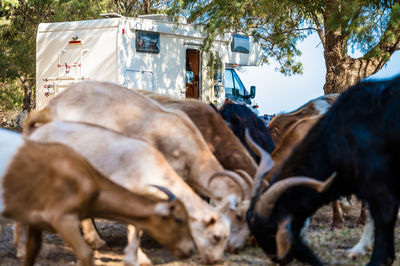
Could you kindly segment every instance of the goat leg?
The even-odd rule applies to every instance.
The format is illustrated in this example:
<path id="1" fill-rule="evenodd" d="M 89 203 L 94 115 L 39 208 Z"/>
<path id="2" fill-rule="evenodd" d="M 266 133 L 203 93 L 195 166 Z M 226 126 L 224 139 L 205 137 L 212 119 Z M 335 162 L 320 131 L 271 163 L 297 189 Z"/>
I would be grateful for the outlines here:
<path id="1" fill-rule="evenodd" d="M 310 248 L 305 244 L 303 243 L 301 239 L 299 239 L 296 244 L 295 246 L 294 255 L 295 258 L 302 262 L 308 263 L 314 266 L 322 266 L 323 264 Z"/>
<path id="2" fill-rule="evenodd" d="M 366 203 L 367 202 L 363 201 L 361 203 L 361 207 L 360 214 L 357 220 L 357 224 L 361 224 L 364 225 L 366 221 L 367 216 Z"/>
<path id="3" fill-rule="evenodd" d="M 378 197 L 377 195 L 373 200 L 369 200 L 368 203 L 371 215 L 374 221 L 375 229 L 375 237 L 374 246 L 370 262 L 369 262 L 368 266 L 383 265 L 392 265 L 395 257 L 394 242 L 394 229 L 397 218 L 398 209 L 398 205 L 393 197 L 384 193 L 380 193 Z M 379 191 L 378 187 L 376 190 Z"/>
<path id="4" fill-rule="evenodd" d="M 338 201 L 339 201 L 339 205 L 342 211 L 344 217 L 345 216 L 349 213 L 349 212 L 351 208 L 351 196 L 347 196 L 349 197 L 340 197 Z"/>
<path id="5" fill-rule="evenodd" d="M 57 220 L 56 218 L 55 221 L 52 221 L 52 226 L 65 242 L 69 244 L 72 248 L 75 253 L 80 264 L 84 266 L 89 266 L 93 265 L 92 261 L 93 253 L 92 249 L 88 245 L 81 234 L 80 229 L 80 221 L 76 215 L 70 214 L 66 215 L 57 216 Z"/>
<path id="6" fill-rule="evenodd" d="M 101 238 L 94 224 L 94 219 L 84 219 L 81 223 L 82 233 L 83 231 L 84 239 L 95 249 L 99 249 L 105 246 L 106 242 Z"/>
<path id="7" fill-rule="evenodd" d="M 353 258 L 354 258 L 360 255 L 364 255 L 368 249 L 371 249 L 373 240 L 373 232 L 374 228 L 373 221 L 367 210 L 367 214 L 366 223 L 364 227 L 362 235 L 359 241 L 354 247 L 347 251 L 348 255 L 348 257 Z"/>
<path id="8" fill-rule="evenodd" d="M 137 265 L 142 265 L 140 266 L 148 265 L 152 265 L 151 261 L 143 251 L 141 250 L 140 245 L 140 238 L 142 234 L 142 231 L 138 229 L 133 225 L 127 225 L 127 237 L 128 241 L 127 245 L 124 250 L 125 255 L 124 260 L 124 265 L 134 266 Z"/>
<path id="9" fill-rule="evenodd" d="M 331 230 L 338 229 L 342 229 L 343 227 L 344 220 L 343 213 L 342 211 L 338 200 L 336 200 L 331 203 L 332 207 L 333 214 L 332 215 L 332 221 Z"/>
<path id="10" fill-rule="evenodd" d="M 42 235 L 42 234 L 41 230 L 38 230 L 30 226 L 26 226 L 27 232 L 26 248 L 25 255 L 24 266 L 30 266 L 34 265 L 35 258 L 36 258 L 41 247 Z"/>
<path id="11" fill-rule="evenodd" d="M 13 238 L 14 246 L 16 250 L 16 254 L 17 258 L 21 259 L 25 258 L 26 251 L 27 235 L 27 226 L 19 222 L 15 222 L 13 226 Z"/>

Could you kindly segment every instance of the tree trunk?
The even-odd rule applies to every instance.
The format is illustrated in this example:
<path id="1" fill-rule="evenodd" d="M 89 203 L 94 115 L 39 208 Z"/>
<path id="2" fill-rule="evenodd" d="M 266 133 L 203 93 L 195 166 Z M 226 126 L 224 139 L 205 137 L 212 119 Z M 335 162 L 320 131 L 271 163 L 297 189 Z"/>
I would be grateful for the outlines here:
<path id="1" fill-rule="evenodd" d="M 323 88 L 325 94 L 338 93 L 342 92 L 362 79 L 370 76 L 378 71 L 383 65 L 380 60 L 375 58 L 365 59 L 361 58 L 357 59 L 352 58 L 347 55 L 347 39 L 343 36 L 341 28 L 337 28 L 336 30 L 327 30 L 324 37 L 324 54 L 326 69 L 325 83 Z"/>
<path id="2" fill-rule="evenodd" d="M 359 81 L 370 76 L 375 73 L 382 68 L 379 61 L 376 59 L 362 60 L 364 59 L 355 59 L 345 56 L 346 57 L 338 60 L 331 59 L 331 57 L 325 58 L 327 71 L 326 73 L 325 82 L 323 89 L 325 94 L 340 93 L 344 91 L 349 87 L 355 84 Z M 336 56 L 339 58 L 339 55 Z"/>
<path id="3" fill-rule="evenodd" d="M 20 80 L 24 89 L 24 92 L 23 105 L 22 109 L 18 114 L 13 120 L 11 126 L 18 129 L 18 128 L 22 128 L 24 122 L 29 113 L 35 106 L 32 95 L 32 90 L 30 82 L 26 80 L 24 76 L 20 76 Z"/>
<path id="4" fill-rule="evenodd" d="M 150 14 L 151 12 L 151 1 L 149 0 L 143 0 L 143 10 L 145 14 Z"/>
<path id="5" fill-rule="evenodd" d="M 23 75 L 22 77 L 21 75 L 20 80 L 24 89 L 24 93 L 23 104 L 22 110 L 24 110 L 28 112 L 28 113 L 35 107 L 35 103 L 33 101 L 32 94 L 32 90 L 30 82 L 28 80 L 27 81 Z"/>
<path id="6" fill-rule="evenodd" d="M 324 47 L 324 55 L 326 67 L 326 80 L 323 88 L 325 94 L 338 93 L 342 92 L 359 81 L 372 75 L 379 71 L 385 64 L 396 50 L 399 50 L 400 42 L 400 27 L 397 27 L 395 21 L 399 21 L 395 18 L 391 19 L 379 43 L 374 47 L 365 55 L 356 59 L 350 57 L 347 53 L 347 38 L 350 36 L 346 36 L 340 27 L 331 30 L 325 25 L 329 25 L 330 16 L 333 14 L 340 14 L 340 3 L 336 0 L 327 0 L 327 10 L 324 15 L 325 32 L 320 28 L 319 35 Z M 377 47 L 379 51 L 378 55 L 373 52 Z"/>

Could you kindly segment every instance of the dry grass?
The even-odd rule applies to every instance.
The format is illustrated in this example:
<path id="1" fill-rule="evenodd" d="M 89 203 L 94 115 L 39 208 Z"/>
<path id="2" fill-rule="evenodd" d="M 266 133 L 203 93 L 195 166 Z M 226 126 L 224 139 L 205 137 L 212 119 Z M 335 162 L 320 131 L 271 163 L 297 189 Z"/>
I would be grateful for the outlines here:
<path id="1" fill-rule="evenodd" d="M 330 265 L 365 265 L 369 260 L 370 254 L 353 260 L 346 257 L 346 249 L 354 245 L 358 240 L 362 231 L 362 227 L 354 225 L 359 213 L 359 203 L 353 200 L 353 207 L 345 222 L 345 229 L 336 231 L 330 231 L 331 213 L 331 209 L 326 206 L 320 209 L 313 217 L 311 221 L 311 225 L 307 235 L 312 242 L 313 248 L 323 261 Z M 125 232 L 124 226 L 118 223 L 110 222 L 102 220 L 98 224 L 98 228 L 103 238 L 106 240 L 109 247 L 103 250 L 95 252 L 95 265 L 122 265 L 123 253 L 123 248 L 126 243 Z M 75 257 L 70 248 L 65 246 L 56 234 L 47 234 L 44 240 L 45 246 L 36 262 L 39 265 L 72 265 L 76 264 Z M 144 250 L 152 260 L 155 265 L 181 266 L 186 265 L 201 265 L 199 256 L 197 255 L 185 260 L 177 260 L 155 242 L 150 239 L 145 237 L 142 244 Z M 265 255 L 260 248 L 249 245 L 239 254 L 230 254 L 226 253 L 224 257 L 224 262 L 217 265 L 274 265 Z M 0 237 L 0 265 L 23 265 L 16 257 L 15 251 L 12 244 L 12 231 L 10 225 L 3 232 Z M 396 236 L 396 249 L 397 257 L 400 257 L 400 240 Z M 304 264 L 294 261 L 289 264 L 291 266 Z M 396 235 L 399 235 L 400 225 L 398 224 L 396 228 Z M 393 265 L 400 265 L 400 261 L 398 258 Z"/>

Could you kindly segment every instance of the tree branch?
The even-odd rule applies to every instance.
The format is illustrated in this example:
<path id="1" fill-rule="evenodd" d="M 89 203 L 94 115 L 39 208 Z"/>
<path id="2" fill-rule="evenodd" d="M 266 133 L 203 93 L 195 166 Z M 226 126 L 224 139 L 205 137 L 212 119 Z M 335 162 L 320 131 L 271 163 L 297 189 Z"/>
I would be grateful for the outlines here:
<path id="1" fill-rule="evenodd" d="M 324 48 L 325 48 L 325 38 L 323 29 L 320 22 L 319 21 L 317 15 L 313 12 L 312 11 L 311 15 L 314 22 L 317 28 L 316 31 L 319 37 Z"/>
<path id="2" fill-rule="evenodd" d="M 17 7 L 14 7 L 16 11 L 22 15 L 25 19 L 25 20 L 30 22 L 32 25 L 37 25 L 30 19 L 31 18 L 27 16 L 22 10 Z"/>

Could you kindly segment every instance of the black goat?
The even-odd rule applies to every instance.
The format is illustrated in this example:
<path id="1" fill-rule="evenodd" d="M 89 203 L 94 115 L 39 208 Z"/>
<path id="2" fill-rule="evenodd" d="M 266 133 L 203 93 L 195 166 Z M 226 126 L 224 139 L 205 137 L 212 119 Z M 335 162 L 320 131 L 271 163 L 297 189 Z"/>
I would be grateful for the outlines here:
<path id="1" fill-rule="evenodd" d="M 275 148 L 274 143 L 264 122 L 259 118 L 247 107 L 245 105 L 232 103 L 225 103 L 220 109 L 219 111 L 226 122 L 227 122 L 234 133 L 237 136 L 247 149 L 251 155 L 256 161 L 258 163 L 260 159 L 249 147 L 245 139 L 245 129 L 248 128 L 250 135 L 255 142 L 268 152 L 272 152 Z"/>
<path id="2" fill-rule="evenodd" d="M 273 178 L 271 186 L 261 194 L 256 187 L 247 216 L 247 221 L 251 231 L 264 251 L 275 261 L 284 264 L 295 258 L 313 265 L 321 265 L 320 261 L 310 248 L 303 242 L 300 233 L 306 219 L 314 213 L 319 207 L 343 196 L 354 194 L 369 204 L 375 227 L 375 241 L 372 256 L 368 265 L 391 265 L 395 259 L 394 244 L 394 228 L 398 212 L 400 191 L 400 116 L 400 76 L 390 80 L 360 82 L 343 93 L 327 113 L 314 125 L 285 162 L 280 170 Z M 337 173 L 331 185 L 323 187 L 321 193 L 301 184 L 294 187 L 286 187 L 286 183 L 303 179 L 298 176 L 309 176 L 323 182 L 333 172 Z M 262 149 L 257 151 L 264 154 L 257 179 L 261 179 L 268 169 L 261 169 L 270 158 Z"/>

